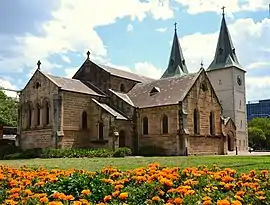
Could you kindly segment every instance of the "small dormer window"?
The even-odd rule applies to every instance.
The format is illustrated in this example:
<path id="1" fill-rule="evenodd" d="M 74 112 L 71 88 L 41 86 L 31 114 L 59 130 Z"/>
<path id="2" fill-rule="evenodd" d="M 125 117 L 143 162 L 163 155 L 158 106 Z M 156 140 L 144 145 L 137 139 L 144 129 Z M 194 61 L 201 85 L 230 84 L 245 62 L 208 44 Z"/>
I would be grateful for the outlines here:
<path id="1" fill-rule="evenodd" d="M 219 48 L 219 54 L 221 55 L 223 53 L 223 49 L 221 48 Z"/>
<path id="2" fill-rule="evenodd" d="M 182 64 L 185 65 L 185 60 L 182 60 Z"/>
<path id="3" fill-rule="evenodd" d="M 204 81 L 201 85 L 201 88 L 203 92 L 207 91 L 207 86 L 205 82 Z"/>
<path id="4" fill-rule="evenodd" d="M 41 85 L 38 81 L 36 82 L 35 83 L 34 88 L 38 89 Z"/>
<path id="5" fill-rule="evenodd" d="M 150 92 L 150 96 L 151 96 L 155 94 L 160 92 L 160 88 L 156 87 L 153 87 Z"/>
<path id="6" fill-rule="evenodd" d="M 233 48 L 232 51 L 233 54 L 235 54 L 235 48 Z"/>

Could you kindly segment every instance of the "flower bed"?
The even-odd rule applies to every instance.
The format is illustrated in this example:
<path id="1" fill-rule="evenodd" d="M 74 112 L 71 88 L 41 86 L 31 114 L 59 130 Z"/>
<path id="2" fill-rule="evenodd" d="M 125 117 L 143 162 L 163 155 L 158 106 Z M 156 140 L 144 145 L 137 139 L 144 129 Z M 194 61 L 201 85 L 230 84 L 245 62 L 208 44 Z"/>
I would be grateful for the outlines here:
<path id="1" fill-rule="evenodd" d="M 0 167 L 0 204 L 48 204 L 52 205 L 69 204 L 79 205 L 88 204 L 109 204 L 114 205 L 123 204 L 136 205 L 151 204 L 155 205 L 164 204 L 170 205 L 177 204 L 196 204 L 207 205 L 216 204 L 220 205 L 261 204 L 269 204 L 270 198 L 270 182 L 267 170 L 259 171 L 252 170 L 248 173 L 238 173 L 234 170 L 230 169 L 224 169 L 222 170 L 215 166 L 208 168 L 204 166 L 195 168 L 185 168 L 185 169 L 160 167 L 158 163 L 154 163 L 145 168 L 136 168 L 138 169 L 123 172 L 114 167 L 107 167 L 97 172 L 89 172 L 81 170 L 59 170 L 33 169 L 25 167 L 18 169 L 7 167 Z"/>

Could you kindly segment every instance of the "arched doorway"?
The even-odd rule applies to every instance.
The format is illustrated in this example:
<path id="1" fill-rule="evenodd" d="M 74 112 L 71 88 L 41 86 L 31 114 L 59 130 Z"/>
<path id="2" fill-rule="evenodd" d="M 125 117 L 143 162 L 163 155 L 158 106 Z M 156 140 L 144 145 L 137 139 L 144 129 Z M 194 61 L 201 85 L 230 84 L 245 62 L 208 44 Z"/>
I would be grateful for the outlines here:
<path id="1" fill-rule="evenodd" d="M 234 136 L 233 132 L 229 131 L 227 136 L 228 150 L 229 151 L 234 151 Z"/>
<path id="2" fill-rule="evenodd" d="M 125 138 L 125 134 L 124 130 L 121 130 L 119 134 L 119 147 L 125 147 L 126 145 Z"/>

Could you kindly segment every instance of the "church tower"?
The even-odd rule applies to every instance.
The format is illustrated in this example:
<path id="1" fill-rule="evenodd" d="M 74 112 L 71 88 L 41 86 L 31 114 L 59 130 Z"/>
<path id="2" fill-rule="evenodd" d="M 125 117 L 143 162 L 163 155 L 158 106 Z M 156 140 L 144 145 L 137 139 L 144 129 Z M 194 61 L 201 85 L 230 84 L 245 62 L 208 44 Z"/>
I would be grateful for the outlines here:
<path id="1" fill-rule="evenodd" d="M 170 56 L 168 66 L 161 78 L 166 78 L 175 76 L 179 76 L 183 75 L 188 74 L 188 72 L 185 60 L 183 54 L 178 38 L 177 34 L 176 23 L 175 24 L 175 29 L 172 47 Z"/>
<path id="2" fill-rule="evenodd" d="M 247 119 L 246 114 L 246 102 L 245 79 L 245 75 L 246 71 L 242 67 L 239 62 L 237 58 L 236 52 L 232 42 L 225 18 L 224 9 L 226 7 L 223 7 L 223 11 L 221 24 L 219 36 L 215 54 L 214 58 L 207 70 L 207 73 L 216 92 L 219 98 L 223 108 L 223 115 L 226 117 L 231 117 L 234 121 L 236 125 L 235 148 L 231 148 L 230 151 L 237 149 L 239 151 L 247 151 L 248 147 Z"/>

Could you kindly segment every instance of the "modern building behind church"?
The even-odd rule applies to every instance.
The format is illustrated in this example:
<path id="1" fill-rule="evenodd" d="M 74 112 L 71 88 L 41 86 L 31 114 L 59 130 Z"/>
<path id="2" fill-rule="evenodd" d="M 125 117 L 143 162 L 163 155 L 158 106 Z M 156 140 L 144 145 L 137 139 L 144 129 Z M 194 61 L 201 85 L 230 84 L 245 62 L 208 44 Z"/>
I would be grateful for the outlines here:
<path id="1" fill-rule="evenodd" d="M 39 147 L 50 147 L 67 148 L 72 147 L 85 148 L 108 147 L 106 148 L 129 147 L 138 155 L 139 150 L 151 147 L 161 148 L 165 155 L 222 154 L 235 150 L 246 151 L 248 142 L 247 138 L 245 96 L 245 71 L 239 63 L 223 14 L 219 37 L 215 54 L 213 54 L 213 61 L 207 69 L 201 68 L 195 73 L 189 73 L 187 65 L 178 38 L 176 28 L 174 35 L 168 66 L 160 79 L 153 79 L 92 62 L 89 51 L 85 61 L 75 74 L 72 79 L 50 75 L 43 72 L 39 62 L 36 71 L 23 90 L 20 96 L 19 121 L 18 131 L 20 146 L 24 149 Z"/>

